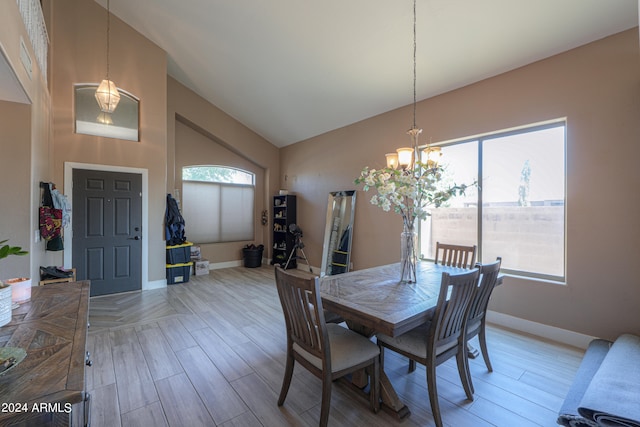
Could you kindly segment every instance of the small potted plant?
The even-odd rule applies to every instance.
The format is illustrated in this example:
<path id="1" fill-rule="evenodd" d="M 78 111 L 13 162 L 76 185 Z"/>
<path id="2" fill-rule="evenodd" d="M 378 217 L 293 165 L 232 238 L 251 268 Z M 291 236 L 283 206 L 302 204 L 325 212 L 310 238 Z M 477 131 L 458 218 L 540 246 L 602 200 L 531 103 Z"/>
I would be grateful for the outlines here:
<path id="1" fill-rule="evenodd" d="M 12 301 L 12 289 L 10 285 L 5 285 L 0 282 L 0 326 L 3 326 L 11 321 Z M 0 260 L 12 255 L 21 256 L 29 253 L 20 247 L 7 245 L 6 243 L 9 240 L 2 240 L 0 243 Z"/>

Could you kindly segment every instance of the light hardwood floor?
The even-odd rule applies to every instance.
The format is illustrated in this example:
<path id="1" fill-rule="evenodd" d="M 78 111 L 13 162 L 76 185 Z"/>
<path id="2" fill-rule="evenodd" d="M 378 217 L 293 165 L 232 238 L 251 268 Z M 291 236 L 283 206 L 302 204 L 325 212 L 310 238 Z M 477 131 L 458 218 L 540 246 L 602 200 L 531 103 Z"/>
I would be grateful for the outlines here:
<path id="1" fill-rule="evenodd" d="M 211 271 L 208 276 L 192 276 L 190 282 L 156 290 L 92 298 L 90 305 L 89 349 L 94 365 L 87 368 L 87 386 L 92 396 L 92 426 L 238 426 L 315 426 L 319 422 L 321 385 L 318 379 L 297 365 L 287 400 L 282 408 L 276 405 L 284 370 L 285 352 L 284 322 L 275 287 L 273 267 L 265 265 L 259 268 L 240 267 Z M 488 330 L 488 344 L 494 372 L 488 373 L 481 358 L 470 361 L 476 397 L 473 402 L 467 401 L 453 359 L 438 367 L 438 387 L 443 420 L 448 427 L 503 426 L 507 427 L 554 426 L 558 411 L 583 355 L 581 350 L 492 326 Z M 395 388 L 412 413 L 406 420 L 399 421 L 384 411 L 373 415 L 366 400 L 338 382 L 333 385 L 329 426 L 434 426 L 428 399 L 424 366 L 407 375 L 407 359 L 387 351 L 385 355 L 385 368 Z"/>

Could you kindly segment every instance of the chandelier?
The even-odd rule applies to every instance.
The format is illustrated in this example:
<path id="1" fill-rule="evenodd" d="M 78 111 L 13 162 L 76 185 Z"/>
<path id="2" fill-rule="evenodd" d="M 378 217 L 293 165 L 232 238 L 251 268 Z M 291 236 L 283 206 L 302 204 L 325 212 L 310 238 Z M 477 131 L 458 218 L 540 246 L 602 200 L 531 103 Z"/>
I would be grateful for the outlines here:
<path id="1" fill-rule="evenodd" d="M 95 97 L 103 113 L 110 114 L 114 112 L 120 100 L 120 95 L 114 82 L 109 79 L 109 73 L 110 27 L 110 1 L 107 0 L 107 47 L 107 68 L 106 77 L 100 84 L 95 93 Z M 104 122 L 109 120 L 103 118 L 103 122 Z"/>
<path id="2" fill-rule="evenodd" d="M 404 170 L 410 170 L 416 168 L 417 162 L 421 162 L 421 152 L 427 156 L 425 164 L 427 168 L 437 168 L 442 153 L 439 147 L 432 147 L 428 145 L 422 150 L 419 147 L 418 138 L 422 130 L 416 126 L 416 106 L 417 102 L 416 89 L 416 55 L 417 51 L 416 32 L 416 0 L 413 3 L 413 125 L 406 133 L 410 135 L 411 143 L 411 147 L 402 147 L 397 149 L 395 153 L 386 153 L 386 159 L 387 167 L 394 169 L 400 168 Z"/>

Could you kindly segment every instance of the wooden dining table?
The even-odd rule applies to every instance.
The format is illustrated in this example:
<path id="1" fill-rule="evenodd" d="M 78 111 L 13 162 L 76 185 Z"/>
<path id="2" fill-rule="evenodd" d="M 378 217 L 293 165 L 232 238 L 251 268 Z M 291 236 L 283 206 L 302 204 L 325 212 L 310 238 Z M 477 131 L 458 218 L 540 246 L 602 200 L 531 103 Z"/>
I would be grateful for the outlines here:
<path id="1" fill-rule="evenodd" d="M 403 283 L 399 281 L 400 267 L 399 263 L 365 269 L 332 276 L 325 276 L 319 280 L 323 308 L 343 317 L 350 328 L 370 338 L 376 333 L 382 333 L 392 336 L 397 336 L 425 323 L 431 319 L 437 302 L 443 271 L 452 274 L 468 271 L 464 269 L 444 266 L 425 261 L 417 263 L 416 283 Z M 380 374 L 380 387 L 382 403 L 401 419 L 411 414 L 409 408 L 401 401 L 383 370 Z M 359 387 L 366 386 L 366 376 L 353 378 L 352 382 Z"/>

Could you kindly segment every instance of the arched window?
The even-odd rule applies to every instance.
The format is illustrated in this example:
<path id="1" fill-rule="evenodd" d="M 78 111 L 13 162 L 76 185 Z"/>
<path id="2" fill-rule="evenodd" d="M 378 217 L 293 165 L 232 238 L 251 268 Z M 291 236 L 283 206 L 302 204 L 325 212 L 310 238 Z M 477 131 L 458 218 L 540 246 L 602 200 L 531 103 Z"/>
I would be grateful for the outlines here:
<path id="1" fill-rule="evenodd" d="M 182 199 L 182 212 L 186 225 L 186 233 L 189 240 L 198 243 L 215 243 L 254 240 L 254 217 L 255 175 L 251 172 L 235 168 L 223 166 L 187 166 L 182 169 L 183 192 Z"/>

